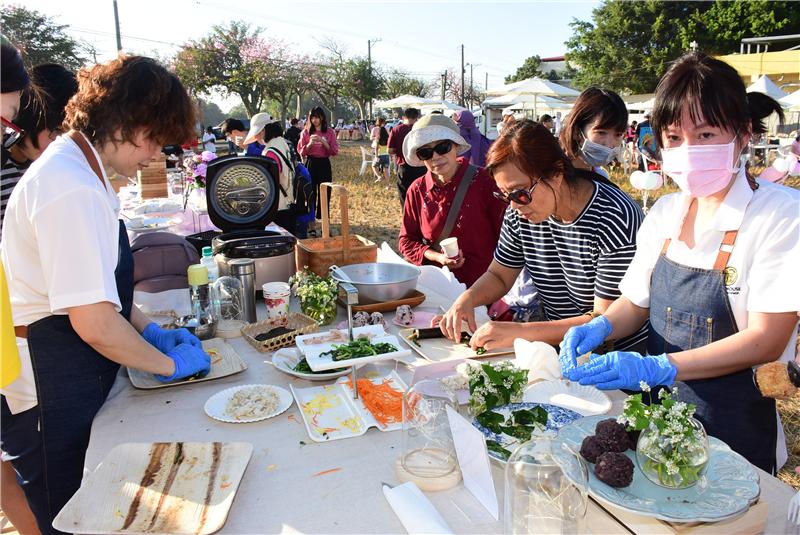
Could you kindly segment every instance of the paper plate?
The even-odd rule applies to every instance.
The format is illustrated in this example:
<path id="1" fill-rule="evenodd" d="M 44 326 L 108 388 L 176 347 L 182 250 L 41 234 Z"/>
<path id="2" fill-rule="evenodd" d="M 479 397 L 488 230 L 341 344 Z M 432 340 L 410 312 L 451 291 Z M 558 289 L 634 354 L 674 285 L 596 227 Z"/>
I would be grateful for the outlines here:
<path id="1" fill-rule="evenodd" d="M 137 233 L 138 232 L 143 232 L 163 230 L 171 227 L 181 222 L 180 220 L 175 218 L 154 217 L 152 218 L 143 218 L 141 222 L 141 226 L 139 226 L 132 220 L 126 222 L 126 227 L 128 231 Z"/>
<path id="2" fill-rule="evenodd" d="M 541 381 L 530 386 L 524 391 L 523 402 L 545 403 L 566 408 L 576 412 L 583 416 L 605 414 L 611 409 L 612 403 L 606 394 L 594 387 L 582 385 L 576 382 L 560 380 L 554 381 Z"/>
<path id="3" fill-rule="evenodd" d="M 352 372 L 352 367 L 348 367 L 340 371 L 336 371 L 313 373 L 306 373 L 295 371 L 294 366 L 303 358 L 297 349 L 289 348 L 283 348 L 275 352 L 272 357 L 272 362 L 278 370 L 287 374 L 300 378 L 312 381 L 323 381 L 343 376 Z"/>
<path id="4" fill-rule="evenodd" d="M 207 400 L 205 404 L 204 409 L 207 415 L 216 420 L 228 423 L 249 423 L 259 421 L 279 415 L 288 409 L 293 404 L 293 398 L 290 392 L 278 386 L 262 384 L 250 384 L 229 388 L 217 393 Z M 261 415 L 255 418 L 237 419 L 226 414 L 226 407 L 228 402 L 237 391 L 244 389 L 251 388 L 256 387 L 271 390 L 277 393 L 279 397 L 278 403 L 276 408 L 273 412 Z"/>

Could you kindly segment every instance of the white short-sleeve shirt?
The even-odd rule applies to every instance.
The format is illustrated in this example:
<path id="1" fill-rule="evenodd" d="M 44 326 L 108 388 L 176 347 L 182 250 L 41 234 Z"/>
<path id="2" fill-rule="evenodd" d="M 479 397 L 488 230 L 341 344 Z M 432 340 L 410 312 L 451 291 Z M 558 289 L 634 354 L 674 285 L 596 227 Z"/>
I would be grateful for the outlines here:
<path id="1" fill-rule="evenodd" d="M 678 238 L 692 198 L 683 193 L 670 194 L 657 201 L 645 218 L 637 236 L 637 251 L 619 287 L 622 295 L 640 307 L 648 308 L 650 301 L 650 278 L 664 242 L 668 237 L 672 240 L 666 254 L 670 260 L 686 266 L 712 270 L 725 231 L 740 229 L 727 266 L 726 291 L 739 331 L 748 327 L 748 312 L 776 313 L 800 311 L 800 279 L 797 274 L 800 263 L 800 191 L 760 180 L 756 192 L 751 189 L 742 169 L 707 229 L 697 229 L 695 248 L 690 248 Z M 788 361 L 794 358 L 795 341 L 793 336 L 781 355 L 781 360 Z"/>
<path id="2" fill-rule="evenodd" d="M 3 226 L 0 256 L 5 269 L 11 302 L 14 325 L 28 325 L 49 315 L 65 314 L 70 307 L 110 301 L 117 310 L 121 310 L 114 273 L 118 261 L 119 201 L 103 172 L 103 185 L 91 168 L 77 144 L 65 136 L 59 136 L 25 173 L 10 197 Z M 20 377 L 2 391 L 12 413 L 19 413 L 37 405 L 35 385 L 26 339 L 16 338 L 22 366 Z"/>

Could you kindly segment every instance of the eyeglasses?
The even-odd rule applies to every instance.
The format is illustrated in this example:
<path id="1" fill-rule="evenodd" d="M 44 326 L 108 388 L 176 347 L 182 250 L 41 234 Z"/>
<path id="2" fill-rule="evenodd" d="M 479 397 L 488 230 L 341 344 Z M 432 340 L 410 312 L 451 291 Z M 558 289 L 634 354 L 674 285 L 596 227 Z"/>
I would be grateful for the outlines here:
<path id="1" fill-rule="evenodd" d="M 425 147 L 417 149 L 416 154 L 419 159 L 423 161 L 431 159 L 434 153 L 441 155 L 447 154 L 451 151 L 454 144 L 451 140 L 444 140 L 432 147 Z"/>
<path id="2" fill-rule="evenodd" d="M 510 205 L 512 201 L 520 205 L 529 205 L 533 199 L 533 192 L 538 184 L 542 180 L 538 180 L 533 183 L 531 187 L 527 189 L 525 188 L 515 189 L 507 194 L 497 191 L 492 192 L 494 197 Z"/>
<path id="3" fill-rule="evenodd" d="M 3 128 L 3 133 L 2 144 L 3 148 L 8 149 L 18 142 L 24 133 L 18 126 L 4 118 L 0 116 L 0 122 Z"/>

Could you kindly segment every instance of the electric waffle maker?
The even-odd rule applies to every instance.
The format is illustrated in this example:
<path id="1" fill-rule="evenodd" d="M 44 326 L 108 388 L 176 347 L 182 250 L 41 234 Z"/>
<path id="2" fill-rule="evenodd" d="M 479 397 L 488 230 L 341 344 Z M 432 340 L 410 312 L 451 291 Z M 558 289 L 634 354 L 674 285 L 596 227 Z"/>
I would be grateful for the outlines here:
<path id="1" fill-rule="evenodd" d="M 263 283 L 275 281 L 286 282 L 295 272 L 294 250 L 297 239 L 293 236 L 263 229 L 274 219 L 278 207 L 279 193 L 277 177 L 278 173 L 277 164 L 271 159 L 259 156 L 238 156 L 232 155 L 213 160 L 207 165 L 206 184 L 206 196 L 209 217 L 215 226 L 222 229 L 222 233 L 214 231 L 195 235 L 208 245 L 208 238 L 221 276 L 229 274 L 228 263 L 231 259 L 250 258 L 255 261 L 256 289 L 260 290 Z"/>

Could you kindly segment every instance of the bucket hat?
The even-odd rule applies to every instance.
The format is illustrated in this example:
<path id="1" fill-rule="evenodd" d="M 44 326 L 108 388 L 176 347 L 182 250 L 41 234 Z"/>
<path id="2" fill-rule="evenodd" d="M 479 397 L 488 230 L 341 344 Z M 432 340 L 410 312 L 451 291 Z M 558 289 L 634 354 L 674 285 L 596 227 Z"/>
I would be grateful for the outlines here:
<path id="1" fill-rule="evenodd" d="M 403 152 L 405 161 L 412 166 L 421 166 L 425 164 L 417 157 L 416 150 L 432 142 L 447 140 L 453 141 L 456 145 L 455 149 L 457 154 L 462 154 L 471 148 L 470 144 L 461 136 L 459 127 L 452 119 L 440 114 L 430 114 L 415 122 L 411 130 L 403 141 Z"/>

